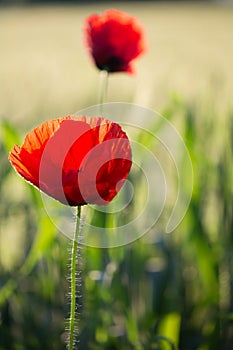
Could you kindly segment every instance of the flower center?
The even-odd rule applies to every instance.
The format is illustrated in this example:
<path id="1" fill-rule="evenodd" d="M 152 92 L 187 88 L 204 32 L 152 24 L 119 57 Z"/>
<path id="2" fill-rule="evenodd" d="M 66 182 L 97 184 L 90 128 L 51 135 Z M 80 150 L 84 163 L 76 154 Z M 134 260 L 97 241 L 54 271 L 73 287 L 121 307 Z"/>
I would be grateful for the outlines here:
<path id="1" fill-rule="evenodd" d="M 103 63 L 98 63 L 97 66 L 100 70 L 105 70 L 109 72 L 115 71 L 116 70 L 122 67 L 123 64 L 124 66 L 124 63 L 121 58 L 115 56 L 111 56 Z"/>

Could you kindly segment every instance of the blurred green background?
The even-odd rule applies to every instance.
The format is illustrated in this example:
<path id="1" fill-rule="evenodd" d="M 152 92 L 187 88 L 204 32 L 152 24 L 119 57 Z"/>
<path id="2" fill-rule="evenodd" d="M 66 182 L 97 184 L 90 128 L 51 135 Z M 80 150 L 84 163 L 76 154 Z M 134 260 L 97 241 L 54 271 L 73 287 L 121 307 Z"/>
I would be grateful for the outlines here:
<path id="1" fill-rule="evenodd" d="M 45 213 L 39 194 L 15 174 L 8 163 L 7 156 L 14 143 L 22 143 L 24 134 L 45 120 L 73 113 L 97 103 L 99 84 L 99 74 L 86 52 L 83 37 L 84 19 L 91 13 L 114 7 L 137 16 L 147 31 L 148 53 L 134 64 L 138 74 L 131 76 L 119 73 L 109 76 L 108 102 L 130 102 L 159 111 L 177 128 L 187 145 L 193 162 L 194 188 L 192 200 L 186 218 L 172 234 L 165 234 L 163 219 L 143 238 L 124 247 L 111 249 L 82 248 L 80 253 L 82 289 L 79 304 L 80 349 L 163 349 L 202 350 L 233 349 L 233 259 L 232 255 L 233 243 L 232 189 L 233 111 L 232 101 L 233 89 L 233 8 L 225 3 L 190 3 L 142 2 L 101 3 L 76 5 L 54 5 L 26 7 L 0 7 L 0 224 L 0 350 L 47 349 L 65 349 L 66 332 L 64 318 L 68 318 L 69 266 L 70 240 L 58 232 Z"/>

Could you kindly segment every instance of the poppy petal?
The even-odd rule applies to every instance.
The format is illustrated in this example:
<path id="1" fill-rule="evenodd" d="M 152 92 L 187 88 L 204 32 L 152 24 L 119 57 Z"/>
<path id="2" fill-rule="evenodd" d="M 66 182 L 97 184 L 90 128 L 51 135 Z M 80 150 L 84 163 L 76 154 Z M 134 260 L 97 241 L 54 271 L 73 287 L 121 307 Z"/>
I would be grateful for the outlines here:
<path id="1" fill-rule="evenodd" d="M 101 70 L 105 70 L 109 72 L 126 72 L 131 73 L 133 72 L 132 61 L 146 51 L 145 36 L 143 28 L 136 18 L 127 14 L 127 13 L 113 9 L 105 11 L 102 15 L 99 16 L 95 14 L 90 16 L 86 19 L 85 30 L 85 34 L 86 44 L 97 67 Z"/>
<path id="2" fill-rule="evenodd" d="M 109 121 L 100 117 L 69 116 L 49 121 L 36 128 L 26 136 L 22 147 L 15 145 L 9 155 L 9 159 L 12 165 L 21 176 L 47 194 L 65 204 L 73 206 L 82 205 L 89 203 L 96 204 L 106 204 L 114 198 L 128 175 L 132 162 L 132 157 L 130 143 L 125 133 L 118 124 Z M 118 185 L 122 179 L 121 186 Z"/>

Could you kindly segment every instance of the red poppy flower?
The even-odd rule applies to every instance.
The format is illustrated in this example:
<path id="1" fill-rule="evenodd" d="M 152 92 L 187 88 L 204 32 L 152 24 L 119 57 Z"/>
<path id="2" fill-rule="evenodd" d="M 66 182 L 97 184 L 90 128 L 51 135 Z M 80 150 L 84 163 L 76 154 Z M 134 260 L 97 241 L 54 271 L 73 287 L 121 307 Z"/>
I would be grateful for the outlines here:
<path id="1" fill-rule="evenodd" d="M 88 47 L 97 67 L 101 70 L 105 70 L 109 72 L 126 72 L 131 73 L 133 72 L 132 63 L 133 60 L 145 51 L 145 43 L 143 30 L 142 26 L 138 22 L 136 18 L 118 10 L 113 9 L 105 11 L 102 15 L 99 16 L 95 14 L 87 18 L 85 30 L 86 42 Z"/>
<path id="2" fill-rule="evenodd" d="M 111 201 L 116 195 L 122 186 L 129 173 L 132 162 L 132 157 L 130 143 L 125 133 L 119 125 L 103 118 L 99 117 L 82 117 L 68 116 L 66 117 L 46 122 L 27 134 L 22 147 L 15 145 L 9 156 L 9 160 L 17 172 L 25 179 L 50 196 L 65 204 L 72 206 L 83 205 L 88 203 L 104 205 Z"/>

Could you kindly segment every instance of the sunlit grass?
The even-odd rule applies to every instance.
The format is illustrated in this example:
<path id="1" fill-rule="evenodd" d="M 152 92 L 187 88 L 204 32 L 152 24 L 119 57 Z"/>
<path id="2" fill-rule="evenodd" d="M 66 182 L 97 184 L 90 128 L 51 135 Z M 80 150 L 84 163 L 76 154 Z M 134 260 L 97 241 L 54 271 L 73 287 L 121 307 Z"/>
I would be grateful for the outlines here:
<path id="1" fill-rule="evenodd" d="M 83 26 L 86 16 L 93 12 L 101 12 L 107 5 L 97 5 L 93 6 L 84 6 L 16 8 L 0 8 L 1 63 L 0 68 L 1 89 L 0 94 L 0 115 L 10 119 L 23 121 L 24 125 L 32 126 L 37 121 L 41 121 L 47 118 L 75 112 L 97 102 L 98 74 L 87 53 L 84 44 Z M 112 75 L 109 84 L 108 101 L 124 101 L 137 103 L 160 110 L 167 102 L 171 93 L 176 91 L 185 98 L 195 98 L 208 97 L 223 108 L 231 102 L 232 80 L 232 28 L 233 12 L 231 8 L 212 5 L 151 4 L 151 3 L 136 4 L 112 3 L 107 7 L 116 7 L 137 15 L 146 28 L 148 40 L 148 53 L 135 64 L 137 75 L 133 77 L 122 74 Z"/>

